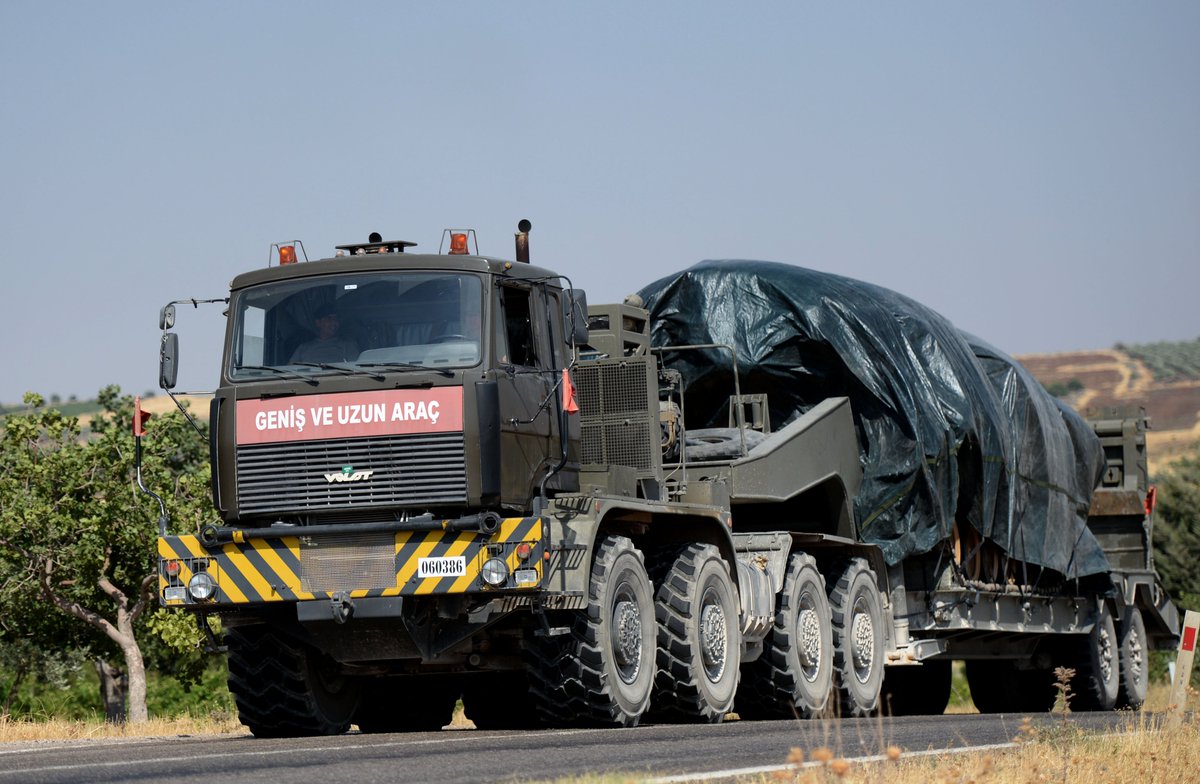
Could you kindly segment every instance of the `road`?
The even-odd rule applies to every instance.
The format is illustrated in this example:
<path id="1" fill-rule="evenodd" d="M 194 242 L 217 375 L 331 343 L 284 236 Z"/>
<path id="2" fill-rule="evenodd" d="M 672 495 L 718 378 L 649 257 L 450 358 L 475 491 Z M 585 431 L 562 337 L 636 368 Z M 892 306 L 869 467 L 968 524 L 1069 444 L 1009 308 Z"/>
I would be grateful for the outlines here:
<path id="1" fill-rule="evenodd" d="M 257 740 L 248 735 L 0 744 L 0 783 L 113 782 L 185 781 L 194 778 L 246 782 L 352 784 L 375 781 L 429 782 L 433 784 L 546 780 L 586 773 L 627 773 L 640 778 L 665 777 L 784 765 L 793 746 L 810 751 L 825 745 L 844 758 L 877 754 L 893 744 L 908 752 L 1009 743 L 1022 719 L 1016 715 L 958 715 L 915 718 L 812 721 L 730 722 L 719 725 L 651 725 L 629 730 L 558 730 L 515 732 L 460 730 L 400 735 L 364 735 L 284 740 Z M 1126 722 L 1127 714 L 1073 714 L 1068 720 L 1093 730 Z M 1043 715 L 1037 722 L 1056 722 L 1062 720 Z"/>

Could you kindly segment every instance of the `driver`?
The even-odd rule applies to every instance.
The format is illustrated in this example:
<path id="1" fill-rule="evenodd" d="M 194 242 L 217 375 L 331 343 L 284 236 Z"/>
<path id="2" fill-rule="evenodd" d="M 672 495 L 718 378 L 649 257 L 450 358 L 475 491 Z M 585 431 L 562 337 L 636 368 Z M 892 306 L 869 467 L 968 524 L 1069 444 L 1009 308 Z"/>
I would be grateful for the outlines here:
<path id="1" fill-rule="evenodd" d="M 354 340 L 339 336 L 340 320 L 332 305 L 327 305 L 318 309 L 314 316 L 314 327 L 318 337 L 302 344 L 294 351 L 289 364 L 308 363 L 323 363 L 347 361 L 357 359 L 359 352 L 357 344 Z"/>

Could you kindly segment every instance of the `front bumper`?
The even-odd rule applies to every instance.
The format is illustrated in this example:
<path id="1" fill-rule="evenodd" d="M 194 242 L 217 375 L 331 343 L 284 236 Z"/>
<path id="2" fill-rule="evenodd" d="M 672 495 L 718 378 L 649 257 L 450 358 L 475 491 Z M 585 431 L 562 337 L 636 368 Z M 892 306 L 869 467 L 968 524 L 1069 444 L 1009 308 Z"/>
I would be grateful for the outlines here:
<path id="1" fill-rule="evenodd" d="M 344 597 L 353 598 L 456 594 L 514 594 L 541 588 L 545 571 L 544 525 L 538 517 L 504 519 L 495 533 L 445 530 L 445 526 L 421 530 L 375 531 L 348 534 L 343 527 L 332 533 L 323 533 L 320 526 L 309 526 L 296 533 L 244 529 L 229 543 L 205 545 L 198 536 L 170 536 L 158 538 L 160 605 L 218 611 L 249 606 Z M 188 587 L 197 573 L 206 573 L 215 587 L 209 599 L 200 601 Z M 496 575 L 497 560 L 505 565 L 504 580 L 493 585 L 483 579 L 484 564 L 492 561 L 489 571 Z"/>

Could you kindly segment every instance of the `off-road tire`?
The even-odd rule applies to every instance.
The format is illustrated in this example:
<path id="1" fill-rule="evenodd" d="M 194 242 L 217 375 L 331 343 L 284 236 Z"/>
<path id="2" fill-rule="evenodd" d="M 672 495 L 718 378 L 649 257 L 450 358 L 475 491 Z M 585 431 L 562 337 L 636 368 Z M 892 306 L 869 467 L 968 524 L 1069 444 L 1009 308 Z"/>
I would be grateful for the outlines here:
<path id="1" fill-rule="evenodd" d="M 456 677 L 439 675 L 382 677 L 363 681 L 363 692 L 353 721 L 363 733 L 390 733 L 440 730 L 452 721 L 460 690 L 459 682 Z"/>
<path id="2" fill-rule="evenodd" d="M 833 657 L 831 613 L 824 580 L 812 556 L 797 552 L 789 558 L 783 589 L 778 598 L 774 623 L 763 642 L 763 651 L 759 658 L 742 666 L 742 681 L 736 701 L 738 715 L 743 719 L 792 718 L 811 718 L 820 715 L 829 707 L 833 689 Z"/>
<path id="3" fill-rule="evenodd" d="M 1073 684 L 1075 694 L 1070 707 L 1079 711 L 1110 711 L 1116 706 L 1120 688 L 1120 666 L 1119 643 L 1113 618 L 1106 605 L 1101 602 L 1097 621 L 1090 633 L 1082 638 L 1076 649 L 1075 661 L 1076 677 Z"/>
<path id="4" fill-rule="evenodd" d="M 252 626 L 229 629 L 224 639 L 228 645 L 229 689 L 235 698 L 240 720 L 256 737 L 293 737 L 342 734 L 348 729 L 359 703 L 360 685 L 355 679 L 338 673 L 336 663 L 322 654 L 277 632 L 268 626 Z"/>
<path id="5" fill-rule="evenodd" d="M 879 710 L 883 679 L 885 634 L 883 605 L 875 574 L 865 559 L 855 558 L 848 561 L 829 593 L 832 618 L 833 663 L 839 714 L 843 716 L 868 716 Z"/>
<path id="6" fill-rule="evenodd" d="M 1126 608 L 1125 616 L 1118 628 L 1120 680 L 1117 707 L 1139 710 L 1146 699 L 1148 684 L 1148 658 L 1147 639 L 1143 616 L 1138 608 L 1131 606 Z"/>
<path id="7" fill-rule="evenodd" d="M 1058 691 L 1055 685 L 1055 677 L 1052 670 L 1043 668 L 1019 669 L 1016 662 L 1011 660 L 968 660 L 965 664 L 965 672 L 973 702 L 980 713 L 988 714 L 1005 713 L 1042 713 L 1050 711 L 1054 706 Z"/>
<path id="8" fill-rule="evenodd" d="M 882 707 L 885 714 L 897 716 L 943 715 L 950 701 L 952 676 L 951 660 L 927 660 L 918 666 L 895 666 L 886 668 L 882 694 Z"/>
<path id="9" fill-rule="evenodd" d="M 587 610 L 556 615 L 553 623 L 570 623 L 569 633 L 547 637 L 531 637 L 527 642 L 526 653 L 529 693 L 535 710 L 544 722 L 556 726 L 572 725 L 634 727 L 649 707 L 654 678 L 656 641 L 653 590 L 646 571 L 644 556 L 626 536 L 606 536 L 597 543 L 589 584 Z"/>
<path id="10" fill-rule="evenodd" d="M 663 564 L 666 568 L 655 595 L 655 616 L 658 628 L 658 672 L 655 680 L 653 708 L 655 716 L 668 720 L 707 723 L 718 723 L 732 710 L 737 689 L 741 654 L 739 602 L 728 564 L 714 545 L 689 544 Z"/>

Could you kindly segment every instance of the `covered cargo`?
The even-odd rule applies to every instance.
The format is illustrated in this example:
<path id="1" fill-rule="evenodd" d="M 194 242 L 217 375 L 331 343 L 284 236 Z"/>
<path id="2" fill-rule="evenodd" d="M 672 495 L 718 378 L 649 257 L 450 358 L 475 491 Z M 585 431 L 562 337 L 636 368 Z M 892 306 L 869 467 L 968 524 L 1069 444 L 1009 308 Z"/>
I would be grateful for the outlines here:
<path id="1" fill-rule="evenodd" d="M 1070 579 L 1107 573 L 1105 555 L 1087 527 L 1087 508 L 1104 459 L 1098 440 L 1075 414 L 1063 408 L 1016 362 L 983 342 L 966 336 L 938 313 L 894 291 L 845 277 L 769 261 L 705 261 L 644 287 L 639 293 L 651 315 L 651 344 L 665 349 L 664 363 L 681 371 L 686 381 L 686 425 L 693 428 L 726 425 L 733 370 L 731 353 L 720 348 L 672 352 L 670 346 L 722 344 L 734 347 L 742 391 L 767 392 L 772 427 L 778 429 L 830 396 L 847 396 L 852 402 L 864 478 L 854 503 L 860 539 L 880 546 L 889 564 L 933 550 L 951 537 L 956 522 L 969 525 L 1016 561 L 1053 570 Z"/>

